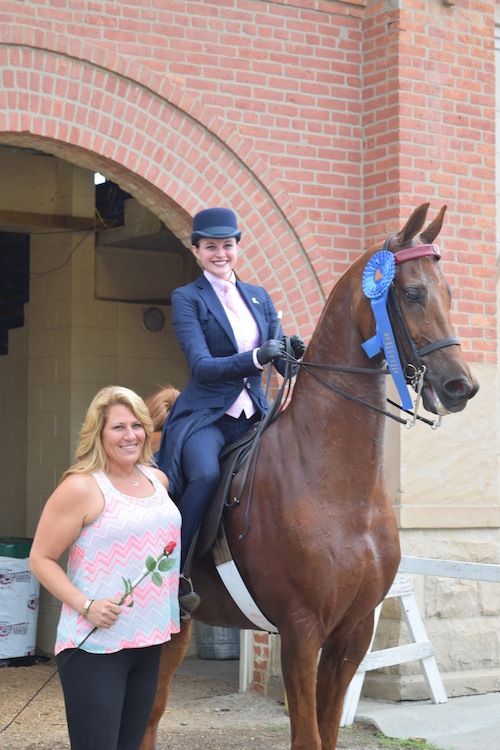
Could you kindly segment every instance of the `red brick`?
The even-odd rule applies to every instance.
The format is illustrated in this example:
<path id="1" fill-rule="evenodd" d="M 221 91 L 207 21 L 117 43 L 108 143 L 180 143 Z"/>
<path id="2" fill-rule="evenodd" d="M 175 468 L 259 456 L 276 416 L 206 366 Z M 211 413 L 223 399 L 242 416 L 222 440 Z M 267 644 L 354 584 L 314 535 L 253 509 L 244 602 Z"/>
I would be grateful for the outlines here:
<path id="1" fill-rule="evenodd" d="M 431 200 L 433 213 L 446 201 L 450 207 L 440 239 L 453 285 L 459 290 L 454 302 L 466 328 L 475 328 L 474 313 L 489 331 L 494 329 L 495 270 L 494 93 L 493 4 L 463 0 L 451 23 L 448 7 L 412 0 L 388 10 L 386 5 L 357 2 L 254 2 L 250 0 L 215 2 L 74 2 L 34 0 L 28 4 L 4 1 L 0 15 L 2 76 L 0 117 L 22 141 L 39 143 L 41 138 L 62 139 L 53 149 L 91 148 L 127 183 L 141 177 L 152 206 L 167 191 L 169 200 L 182 199 L 179 208 L 184 217 L 206 201 L 222 200 L 244 211 L 248 237 L 256 244 L 249 273 L 259 277 L 280 268 L 280 246 L 287 247 L 287 264 L 299 267 L 300 291 L 290 290 L 294 318 L 312 327 L 322 303 L 315 282 L 320 278 L 324 292 L 361 250 L 400 226 L 419 201 Z M 489 342 L 479 336 L 485 360 L 490 360 Z M 421 54 L 431 43 L 432 54 Z"/>

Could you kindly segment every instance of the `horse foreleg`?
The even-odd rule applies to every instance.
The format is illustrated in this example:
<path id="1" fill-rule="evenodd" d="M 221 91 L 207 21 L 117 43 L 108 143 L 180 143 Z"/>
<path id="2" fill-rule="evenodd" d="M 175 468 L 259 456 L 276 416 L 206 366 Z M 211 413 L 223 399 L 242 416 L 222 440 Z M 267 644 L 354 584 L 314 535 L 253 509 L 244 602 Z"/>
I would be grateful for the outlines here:
<path id="1" fill-rule="evenodd" d="M 189 644 L 192 621 L 185 622 L 181 621 L 181 628 L 180 632 L 172 636 L 171 640 L 162 645 L 157 692 L 146 731 L 139 750 L 157 750 L 157 736 L 158 726 L 166 707 L 171 681 L 177 669 L 183 660 Z"/>
<path id="2" fill-rule="evenodd" d="M 319 643 L 316 638 L 309 634 L 281 631 L 281 658 L 282 670 L 288 705 L 291 728 L 291 750 L 321 750 L 321 742 L 317 720 L 316 694 L 317 667 L 319 648 Z"/>
<path id="3" fill-rule="evenodd" d="M 318 670 L 317 692 L 318 722 L 322 742 L 321 746 L 322 750 L 336 750 L 339 727 L 345 695 L 348 687 L 369 646 L 373 629 L 373 613 L 362 621 L 345 637 L 335 633 L 330 635 L 323 645 Z"/>

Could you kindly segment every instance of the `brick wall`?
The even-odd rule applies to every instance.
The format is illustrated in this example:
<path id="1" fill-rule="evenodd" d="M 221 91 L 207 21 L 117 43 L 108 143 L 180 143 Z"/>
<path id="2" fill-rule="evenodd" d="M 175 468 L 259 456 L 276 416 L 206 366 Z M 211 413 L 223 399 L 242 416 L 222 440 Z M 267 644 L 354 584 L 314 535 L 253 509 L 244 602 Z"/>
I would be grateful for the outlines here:
<path id="1" fill-rule="evenodd" d="M 247 273 L 272 286 L 301 326 L 310 332 L 333 281 L 361 250 L 398 225 L 419 201 L 430 200 L 434 211 L 447 202 L 450 215 L 444 234 L 445 268 L 455 290 L 455 316 L 466 348 L 476 362 L 492 362 L 495 355 L 494 157 L 494 101 L 493 4 L 462 0 L 449 4 L 428 0 L 401 3 L 237 0 L 156 2 L 60 2 L 4 2 L 0 8 L 0 141 L 34 146 L 104 172 L 127 187 L 186 240 L 190 213 L 221 198 L 235 207 L 251 234 Z"/>

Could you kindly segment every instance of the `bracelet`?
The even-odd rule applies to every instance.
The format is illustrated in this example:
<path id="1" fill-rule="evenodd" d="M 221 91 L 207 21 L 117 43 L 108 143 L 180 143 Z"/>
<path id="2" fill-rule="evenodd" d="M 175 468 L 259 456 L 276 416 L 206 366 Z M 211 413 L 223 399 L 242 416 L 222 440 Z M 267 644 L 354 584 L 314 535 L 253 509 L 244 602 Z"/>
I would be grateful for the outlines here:
<path id="1" fill-rule="evenodd" d="M 81 613 L 84 618 L 87 618 L 87 615 L 90 608 L 94 600 L 90 599 L 88 599 L 85 603 Z"/>

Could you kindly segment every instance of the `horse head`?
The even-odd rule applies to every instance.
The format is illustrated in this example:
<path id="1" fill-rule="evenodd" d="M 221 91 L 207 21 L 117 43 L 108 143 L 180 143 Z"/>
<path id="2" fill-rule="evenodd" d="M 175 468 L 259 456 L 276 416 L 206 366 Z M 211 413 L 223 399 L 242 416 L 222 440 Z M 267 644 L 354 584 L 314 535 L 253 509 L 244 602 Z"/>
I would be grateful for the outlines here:
<path id="1" fill-rule="evenodd" d="M 442 273 L 439 262 L 440 254 L 438 246 L 433 244 L 442 227 L 446 206 L 442 207 L 437 217 L 422 231 L 429 206 L 427 202 L 414 211 L 401 231 L 390 237 L 384 248 L 395 254 L 396 270 L 388 301 L 388 305 L 402 363 L 407 381 L 414 384 L 416 371 L 423 373 L 422 397 L 424 406 L 428 411 L 439 415 L 464 410 L 468 400 L 478 391 L 479 386 L 464 359 L 459 342 L 454 335 L 450 314 L 451 291 Z"/>
<path id="2" fill-rule="evenodd" d="M 157 392 L 148 398 L 145 402 L 152 419 L 154 432 L 152 438 L 152 449 L 155 453 L 159 448 L 161 439 L 162 427 L 168 414 L 179 395 L 180 391 L 171 385 L 167 384 Z"/>

